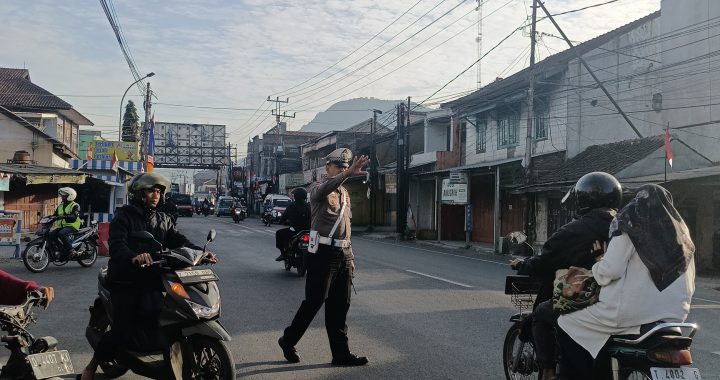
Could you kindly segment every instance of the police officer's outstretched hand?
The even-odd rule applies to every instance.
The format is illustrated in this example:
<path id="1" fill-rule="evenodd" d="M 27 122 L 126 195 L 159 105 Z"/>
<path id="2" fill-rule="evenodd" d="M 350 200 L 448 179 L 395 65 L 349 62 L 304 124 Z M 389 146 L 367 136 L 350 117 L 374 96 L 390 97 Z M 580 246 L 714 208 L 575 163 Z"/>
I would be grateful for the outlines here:
<path id="1" fill-rule="evenodd" d="M 347 176 L 359 175 L 363 175 L 367 174 L 367 171 L 363 170 L 363 167 L 367 166 L 370 160 L 367 155 L 357 156 L 353 158 L 352 164 L 347 170 Z"/>

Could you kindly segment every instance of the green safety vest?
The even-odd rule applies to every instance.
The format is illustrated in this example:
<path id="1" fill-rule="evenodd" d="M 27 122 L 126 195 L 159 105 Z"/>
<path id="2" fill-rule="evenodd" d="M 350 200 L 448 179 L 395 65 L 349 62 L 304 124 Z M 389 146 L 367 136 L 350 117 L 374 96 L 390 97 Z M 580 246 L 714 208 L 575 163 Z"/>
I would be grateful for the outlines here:
<path id="1" fill-rule="evenodd" d="M 71 201 L 63 208 L 62 202 L 58 207 L 57 213 L 60 217 L 71 214 L 74 207 L 79 206 L 75 201 Z M 79 216 L 73 223 L 69 222 L 62 219 L 58 221 L 58 228 L 70 227 L 76 229 L 74 230 L 79 230 L 81 225 L 81 221 Z"/>

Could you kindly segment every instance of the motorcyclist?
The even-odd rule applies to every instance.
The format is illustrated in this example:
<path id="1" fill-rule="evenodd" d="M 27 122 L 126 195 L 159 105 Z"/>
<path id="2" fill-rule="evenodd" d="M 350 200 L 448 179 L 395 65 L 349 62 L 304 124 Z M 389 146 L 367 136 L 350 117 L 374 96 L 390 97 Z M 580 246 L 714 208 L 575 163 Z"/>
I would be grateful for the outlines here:
<path id="1" fill-rule="evenodd" d="M 49 238 L 53 241 L 58 238 L 62 241 L 62 246 L 60 258 L 63 261 L 71 258 L 78 253 L 72 247 L 72 234 L 78 231 L 81 225 L 81 220 L 79 216 L 80 210 L 80 205 L 74 201 L 77 197 L 77 192 L 73 189 L 69 187 L 62 187 L 58 190 L 58 194 L 61 198 L 61 203 L 57 208 L 54 215 L 59 217 L 55 224 L 55 229 L 51 230 Z"/>
<path id="2" fill-rule="evenodd" d="M 283 224 L 289 222 L 290 227 L 278 230 L 276 233 L 276 247 L 281 251 L 280 256 L 276 258 L 276 261 L 282 261 L 286 254 L 287 245 L 294 234 L 300 231 L 309 230 L 311 225 L 311 209 L 307 199 L 307 192 L 303 187 L 298 187 L 293 190 L 294 201 L 287 207 L 280 219 L 279 224 Z"/>
<path id="3" fill-rule="evenodd" d="M 203 249 L 192 243 L 178 231 L 176 226 L 168 215 L 157 210 L 162 209 L 165 192 L 171 187 L 168 179 L 156 173 L 144 173 L 133 177 L 128 186 L 128 191 L 130 203 L 117 210 L 110 225 L 109 242 L 110 259 L 108 265 L 108 279 L 112 305 L 113 323 L 110 331 L 104 334 L 92 359 L 83 372 L 81 380 L 93 379 L 99 361 L 113 361 L 119 346 L 133 345 L 147 337 L 156 338 L 158 308 L 162 303 L 162 287 L 160 274 L 156 267 L 148 267 L 154 259 L 151 253 L 156 249 L 151 242 L 130 238 L 132 233 L 144 231 L 148 231 L 166 248 L 174 249 L 184 246 L 196 249 Z M 216 262 L 215 254 L 210 253 L 207 258 L 212 262 Z M 156 339 L 151 343 L 158 343 Z"/>
<path id="4" fill-rule="evenodd" d="M 556 270 L 566 269 L 572 266 L 590 269 L 597 259 L 591 253 L 594 241 L 607 242 L 610 223 L 615 216 L 622 200 L 622 188 L 617 179 L 608 173 L 600 172 L 592 172 L 581 177 L 561 202 L 575 209 L 575 218 L 569 223 L 563 226 L 548 239 L 543 246 L 541 253 L 526 260 L 518 259 L 511 260 L 511 265 L 520 274 L 529 275 L 538 279 L 540 286 L 535 302 L 532 323 L 532 331 L 538 360 L 543 372 L 542 379 L 554 379 L 556 363 L 554 328 L 559 314 L 552 307 L 553 284 Z"/>
<path id="5" fill-rule="evenodd" d="M 209 198 L 205 198 L 203 201 L 202 206 L 203 212 L 204 214 L 208 214 L 210 213 L 211 203 L 208 199 Z"/>

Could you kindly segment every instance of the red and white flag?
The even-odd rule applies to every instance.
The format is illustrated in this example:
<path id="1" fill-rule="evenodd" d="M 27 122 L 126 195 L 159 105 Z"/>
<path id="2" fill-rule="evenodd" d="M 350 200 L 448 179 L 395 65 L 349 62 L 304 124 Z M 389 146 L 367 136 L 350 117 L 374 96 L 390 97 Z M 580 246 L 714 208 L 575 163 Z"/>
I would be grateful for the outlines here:
<path id="1" fill-rule="evenodd" d="M 667 161 L 672 168 L 673 164 L 673 154 L 672 149 L 670 144 L 671 138 L 671 136 L 669 130 L 670 129 L 666 130 L 666 131 L 664 143 L 664 147 Z"/>
<path id="2" fill-rule="evenodd" d="M 118 171 L 118 159 L 116 151 L 113 151 L 113 156 L 111 162 L 111 169 L 114 171 Z"/>

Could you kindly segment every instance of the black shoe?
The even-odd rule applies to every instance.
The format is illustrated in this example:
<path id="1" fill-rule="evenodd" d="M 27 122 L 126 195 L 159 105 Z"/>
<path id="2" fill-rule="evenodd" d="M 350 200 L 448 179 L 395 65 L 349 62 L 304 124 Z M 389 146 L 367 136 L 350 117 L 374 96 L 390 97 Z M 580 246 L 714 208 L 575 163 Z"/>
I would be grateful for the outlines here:
<path id="1" fill-rule="evenodd" d="M 285 257 L 285 256 L 281 254 L 281 255 L 276 258 L 275 261 L 283 261 Z"/>
<path id="2" fill-rule="evenodd" d="M 283 352 L 283 354 L 287 361 L 291 363 L 297 363 L 301 360 L 295 348 L 293 347 L 287 346 L 285 343 L 284 337 L 280 337 L 278 341 L 278 343 L 281 348 Z"/>
<path id="3" fill-rule="evenodd" d="M 332 358 L 332 364 L 340 366 L 360 366 L 368 364 L 369 361 L 367 357 L 363 356 L 357 356 L 351 353 L 344 357 L 336 358 Z"/>

